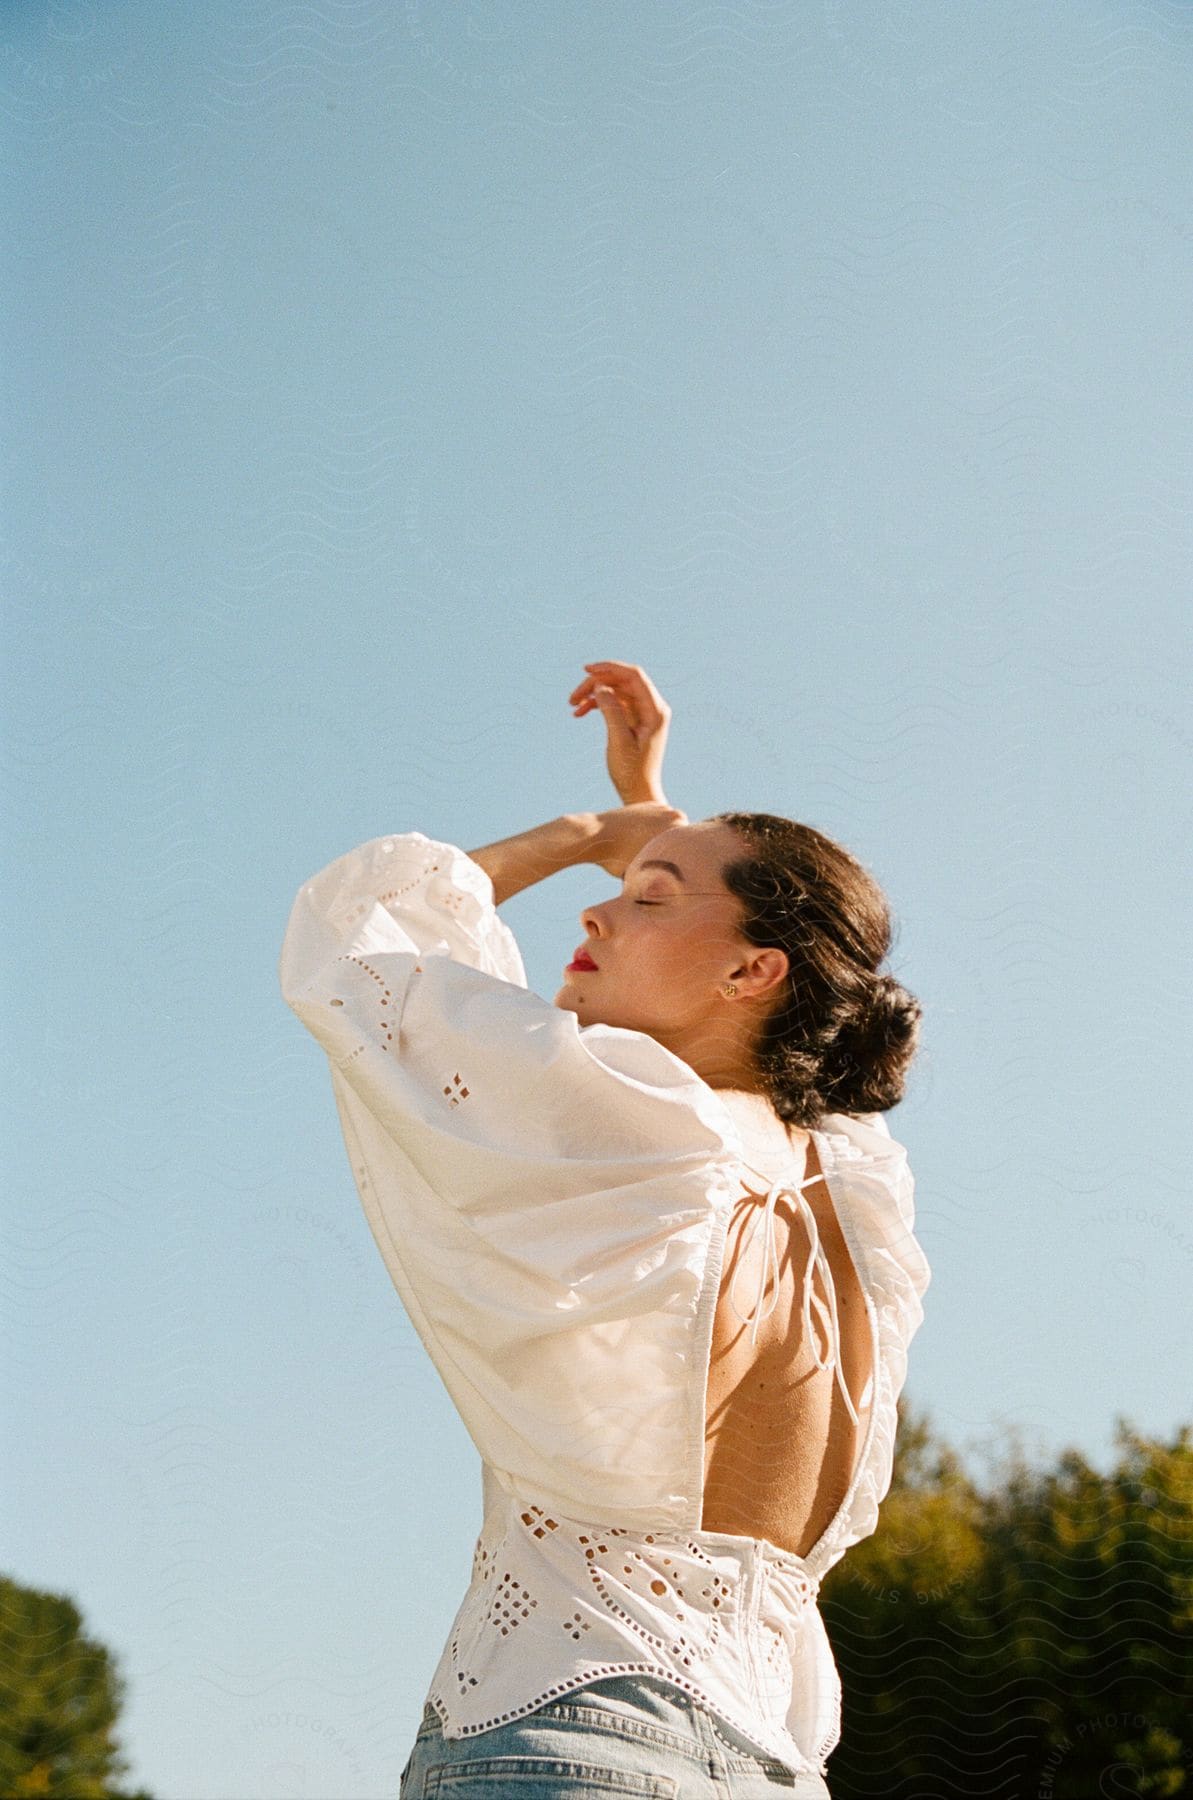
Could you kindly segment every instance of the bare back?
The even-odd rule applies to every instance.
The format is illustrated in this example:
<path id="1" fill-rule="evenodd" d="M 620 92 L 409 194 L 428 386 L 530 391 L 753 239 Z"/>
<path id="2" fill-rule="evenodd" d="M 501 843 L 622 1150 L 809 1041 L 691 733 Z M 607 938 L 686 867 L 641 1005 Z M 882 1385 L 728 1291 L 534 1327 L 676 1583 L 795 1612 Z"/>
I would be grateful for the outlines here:
<path id="1" fill-rule="evenodd" d="M 778 1303 L 759 1323 L 756 1344 L 728 1301 L 731 1284 L 740 1310 L 750 1314 L 763 1261 L 762 1228 L 757 1225 L 744 1262 L 741 1248 L 753 1214 L 763 1206 L 767 1194 L 752 1177 L 731 1215 L 713 1330 L 706 1405 L 703 1529 L 763 1538 L 792 1554 L 806 1555 L 828 1526 L 845 1497 L 866 1432 L 871 1401 L 863 1409 L 859 1399 L 874 1371 L 870 1326 L 864 1295 L 824 1179 L 804 1189 L 835 1286 L 844 1379 L 859 1416 L 856 1427 L 851 1419 L 832 1368 L 817 1370 L 815 1357 L 829 1352 L 819 1316 L 814 1316 L 815 1341 L 809 1341 L 801 1315 L 803 1281 L 812 1250 L 805 1219 L 788 1196 L 780 1197 L 774 1208 L 774 1240 L 780 1275 Z M 797 1168 L 802 1150 L 806 1164 L 801 1178 L 822 1172 L 811 1136 L 792 1130 L 785 1158 Z M 756 1161 L 749 1146 L 767 1141 L 757 1135 L 745 1139 L 747 1160 Z M 772 1269 L 762 1312 L 770 1308 L 774 1294 Z M 818 1274 L 812 1288 L 823 1304 L 826 1298 Z"/>

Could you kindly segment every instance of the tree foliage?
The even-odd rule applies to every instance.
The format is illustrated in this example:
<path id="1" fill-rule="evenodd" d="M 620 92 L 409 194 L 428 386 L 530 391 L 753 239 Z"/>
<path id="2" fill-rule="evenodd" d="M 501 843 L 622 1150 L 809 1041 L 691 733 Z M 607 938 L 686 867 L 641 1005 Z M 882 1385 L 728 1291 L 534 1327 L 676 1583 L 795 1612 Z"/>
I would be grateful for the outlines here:
<path id="1" fill-rule="evenodd" d="M 827 1769 L 834 1800 L 876 1795 L 934 1800 L 965 1793 L 1001 1800 L 1090 1800 L 1091 1796 L 1193 1797 L 1193 1449 L 1188 1426 L 1170 1444 L 1142 1437 L 1122 1417 L 1116 1421 L 1114 1466 L 1104 1476 L 1070 1450 L 1053 1470 L 1033 1471 L 1015 1443 L 1005 1453 L 993 1484 L 979 1490 L 953 1452 L 901 1404 L 895 1476 L 874 1535 L 853 1548 L 824 1580 L 820 1604 L 843 1678 L 843 1735 Z"/>
<path id="2" fill-rule="evenodd" d="M 0 1791 L 7 1800 L 152 1800 L 148 1794 L 124 1795 L 112 1782 L 128 1768 L 115 1743 L 114 1727 L 124 1696 L 124 1685 L 106 1648 L 84 1634 L 81 1613 L 67 1597 L 21 1586 L 9 1577 L 0 1576 Z"/>

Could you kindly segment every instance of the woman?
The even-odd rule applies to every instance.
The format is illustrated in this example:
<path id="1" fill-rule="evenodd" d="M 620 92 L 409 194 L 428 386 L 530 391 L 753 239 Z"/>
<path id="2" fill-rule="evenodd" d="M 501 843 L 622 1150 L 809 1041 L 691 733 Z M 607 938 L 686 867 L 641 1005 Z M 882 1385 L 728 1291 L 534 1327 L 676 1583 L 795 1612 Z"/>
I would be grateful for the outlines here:
<path id="1" fill-rule="evenodd" d="M 405 1800 L 431 1795 L 826 1795 L 825 1764 L 840 1735 L 840 1682 L 816 1601 L 824 1571 L 873 1530 L 891 1478 L 897 1405 L 930 1271 L 913 1233 L 913 1177 L 880 1115 L 900 1101 L 919 1032 L 920 1004 L 879 966 L 891 945 L 888 908 L 875 882 L 846 851 L 810 827 L 771 815 L 730 812 L 694 823 L 665 800 L 661 764 L 671 712 L 640 667 L 603 661 L 572 692 L 575 717 L 602 709 L 619 809 L 567 815 L 470 853 L 414 831 L 361 845 L 303 884 L 291 911 L 279 967 L 284 998 L 328 1054 L 338 1114 L 363 1207 L 397 1290 L 481 1455 L 483 1518 L 469 1585 L 436 1668 L 400 1790 Z M 527 886 L 579 861 L 622 879 L 621 892 L 582 911 L 583 941 L 552 1003 L 529 991 L 518 946 L 496 907 Z"/>

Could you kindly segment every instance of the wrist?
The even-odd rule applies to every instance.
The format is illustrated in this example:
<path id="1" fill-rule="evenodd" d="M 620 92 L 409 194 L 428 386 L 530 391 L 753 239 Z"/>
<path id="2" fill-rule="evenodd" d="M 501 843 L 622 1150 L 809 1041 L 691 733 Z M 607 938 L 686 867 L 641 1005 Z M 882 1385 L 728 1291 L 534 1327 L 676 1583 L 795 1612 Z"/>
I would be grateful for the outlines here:
<path id="1" fill-rule="evenodd" d="M 562 815 L 522 833 L 466 853 L 489 875 L 493 888 L 494 904 L 499 905 L 513 895 L 563 869 L 592 859 L 589 852 L 597 837 L 599 829 L 595 814 L 579 813 Z"/>
<path id="2" fill-rule="evenodd" d="M 555 847 L 559 868 L 570 867 L 588 863 L 594 860 L 592 852 L 600 836 L 601 830 L 600 814 L 592 811 L 582 811 L 562 815 L 553 823 Z"/>

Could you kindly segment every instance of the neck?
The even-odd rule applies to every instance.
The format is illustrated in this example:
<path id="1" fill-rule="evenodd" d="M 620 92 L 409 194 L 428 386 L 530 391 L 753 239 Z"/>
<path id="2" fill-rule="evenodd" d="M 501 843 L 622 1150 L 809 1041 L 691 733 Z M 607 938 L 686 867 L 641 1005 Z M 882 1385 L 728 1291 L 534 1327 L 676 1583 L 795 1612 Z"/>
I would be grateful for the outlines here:
<path id="1" fill-rule="evenodd" d="M 805 1128 L 787 1124 L 780 1120 L 768 1098 L 756 1090 L 726 1087 L 717 1089 L 718 1097 L 731 1113 L 743 1134 L 763 1150 L 769 1147 L 781 1153 L 784 1149 L 798 1151 L 806 1147 L 811 1135 Z"/>

